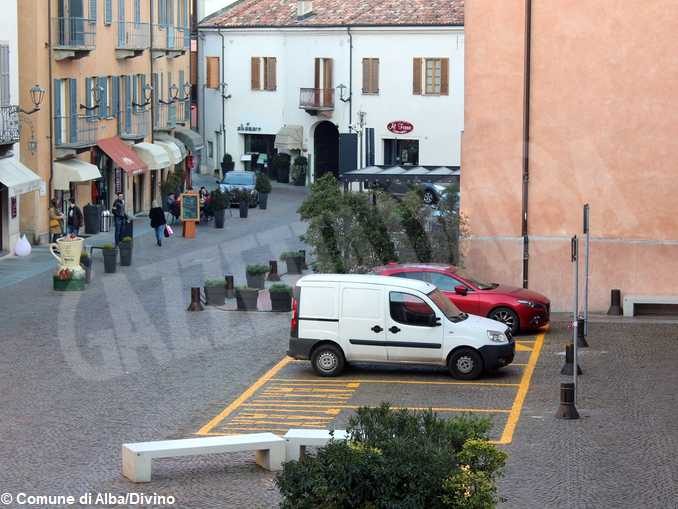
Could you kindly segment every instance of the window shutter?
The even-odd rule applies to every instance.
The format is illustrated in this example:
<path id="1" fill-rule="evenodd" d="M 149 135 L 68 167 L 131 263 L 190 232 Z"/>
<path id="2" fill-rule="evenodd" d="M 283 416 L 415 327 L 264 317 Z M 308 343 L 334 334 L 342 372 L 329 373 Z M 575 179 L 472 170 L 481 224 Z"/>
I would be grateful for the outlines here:
<path id="1" fill-rule="evenodd" d="M 277 87 L 276 70 L 276 57 L 267 57 L 265 60 L 265 89 L 271 91 L 275 91 Z"/>
<path id="2" fill-rule="evenodd" d="M 260 81 L 260 57 L 251 57 L 251 90 L 261 90 Z"/>
<path id="3" fill-rule="evenodd" d="M 10 50 L 9 45 L 3 43 L 0 47 L 0 106 L 9 106 L 11 101 L 10 82 Z"/>
<path id="4" fill-rule="evenodd" d="M 323 72 L 323 88 L 328 90 L 333 88 L 333 61 L 330 57 L 323 60 L 324 67 Z"/>
<path id="5" fill-rule="evenodd" d="M 100 77 L 97 80 L 97 85 L 99 88 L 98 92 L 100 99 L 98 109 L 99 118 L 102 119 L 106 118 L 107 114 L 106 108 L 107 96 L 107 90 L 105 86 L 106 78 Z"/>
<path id="6" fill-rule="evenodd" d="M 105 0 L 105 4 L 104 23 L 109 26 L 112 22 L 112 0 Z"/>
<path id="7" fill-rule="evenodd" d="M 422 95 L 422 58 L 414 58 L 413 63 L 413 95 Z"/>
<path id="8" fill-rule="evenodd" d="M 363 72 L 362 81 L 362 90 L 363 94 L 367 94 L 371 93 L 370 82 L 370 59 L 364 58 L 362 62 L 362 74 Z"/>
<path id="9" fill-rule="evenodd" d="M 449 59 L 444 57 L 441 61 L 441 84 L 440 95 L 449 95 Z"/>
<path id="10" fill-rule="evenodd" d="M 111 78 L 112 84 L 112 111 L 110 112 L 110 116 L 118 117 L 120 112 L 119 104 L 120 102 L 120 83 L 118 75 Z"/>
<path id="11" fill-rule="evenodd" d="M 153 89 L 153 94 L 152 99 L 154 106 L 154 125 L 158 125 L 159 111 L 159 95 L 160 91 L 158 87 L 158 73 L 153 73 L 151 77 L 152 81 L 151 85 Z"/>
<path id="12" fill-rule="evenodd" d="M 141 0 L 134 0 L 134 19 L 135 23 L 140 23 L 141 21 Z"/>
<path id="13" fill-rule="evenodd" d="M 55 144 L 60 145 L 62 141 L 62 133 L 61 129 L 62 125 L 62 121 L 61 117 L 62 113 L 61 96 L 61 83 L 59 79 L 55 79 L 53 88 L 54 102 L 55 122 L 54 120 L 55 136 Z"/>
<path id="14" fill-rule="evenodd" d="M 189 4 L 189 0 L 184 0 L 184 47 L 188 49 L 190 46 L 190 19 L 189 10 L 190 12 Z"/>
<path id="15" fill-rule="evenodd" d="M 94 24 L 96 23 L 97 13 L 97 1 L 99 0 L 89 0 L 89 9 L 88 18 L 90 22 Z"/>
<path id="16" fill-rule="evenodd" d="M 321 59 L 316 57 L 315 61 L 314 82 L 314 88 L 319 90 L 320 86 L 320 65 Z"/>
<path id="17" fill-rule="evenodd" d="M 86 99 L 85 104 L 87 108 L 86 115 L 88 118 L 92 118 L 94 115 L 93 110 L 91 110 L 92 106 L 92 78 L 85 78 L 85 91 Z"/>
<path id="18" fill-rule="evenodd" d="M 219 80 L 219 65 L 220 61 L 219 57 L 207 57 L 207 87 L 213 89 L 218 89 L 220 81 Z"/>
<path id="19" fill-rule="evenodd" d="M 137 74 L 132 76 L 132 81 L 131 85 L 132 91 L 132 101 L 133 105 L 140 104 L 138 93 L 140 85 L 140 75 Z M 134 111 L 136 111 L 140 108 L 138 106 L 134 106 Z"/>
<path id="20" fill-rule="evenodd" d="M 69 79 L 69 94 L 70 116 L 70 127 L 69 134 L 71 143 L 77 141 L 78 132 L 77 117 L 78 108 L 77 85 L 77 79 Z"/>
<path id="21" fill-rule="evenodd" d="M 375 94 L 379 94 L 379 64 L 380 62 L 378 58 L 371 59 L 370 72 L 370 89 L 371 93 Z"/>
<path id="22" fill-rule="evenodd" d="M 129 75 L 123 77 L 123 91 L 125 104 L 124 113 L 124 123 L 126 133 L 131 131 L 132 101 L 131 100 L 131 78 Z"/>

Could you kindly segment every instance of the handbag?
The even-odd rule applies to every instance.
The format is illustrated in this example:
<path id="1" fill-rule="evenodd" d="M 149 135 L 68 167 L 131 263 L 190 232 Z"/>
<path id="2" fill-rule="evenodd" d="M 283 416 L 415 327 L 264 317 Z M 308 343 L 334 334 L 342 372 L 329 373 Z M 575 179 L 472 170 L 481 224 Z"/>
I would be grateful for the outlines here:
<path id="1" fill-rule="evenodd" d="M 170 235 L 167 229 L 167 226 L 166 226 L 163 233 L 164 233 L 164 237 L 166 238 L 170 237 Z"/>
<path id="2" fill-rule="evenodd" d="M 173 235 L 174 235 L 174 233 L 172 229 L 169 225 L 166 224 L 165 227 L 165 232 L 164 230 L 165 237 L 169 237 Z"/>

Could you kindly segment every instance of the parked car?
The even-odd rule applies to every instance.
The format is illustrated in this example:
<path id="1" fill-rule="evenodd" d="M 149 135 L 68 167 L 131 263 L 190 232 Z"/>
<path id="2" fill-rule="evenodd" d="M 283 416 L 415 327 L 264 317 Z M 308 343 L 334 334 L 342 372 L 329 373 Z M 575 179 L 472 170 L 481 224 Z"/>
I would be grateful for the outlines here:
<path id="1" fill-rule="evenodd" d="M 233 192 L 236 190 L 243 190 L 250 195 L 249 204 L 250 208 L 257 206 L 258 202 L 258 193 L 255 188 L 256 180 L 256 176 L 255 172 L 238 170 L 227 172 L 222 181 L 216 181 L 222 191 L 231 193 L 232 198 L 231 205 L 238 205 L 239 201 Z"/>
<path id="2" fill-rule="evenodd" d="M 296 359 L 310 360 L 317 374 L 324 377 L 340 375 L 347 362 L 408 363 L 447 366 L 452 376 L 461 379 L 476 379 L 485 370 L 493 370 L 509 364 L 514 360 L 515 346 L 510 330 L 502 323 L 462 312 L 432 284 L 417 280 L 369 275 L 317 274 L 304 277 L 298 281 L 293 294 L 290 341 L 288 355 Z"/>
<path id="3" fill-rule="evenodd" d="M 402 264 L 392 263 L 385 266 L 375 268 L 372 272 L 376 274 L 426 281 L 436 286 L 444 294 L 461 310 L 467 313 L 487 317 L 501 322 L 509 326 L 514 335 L 521 331 L 533 330 L 548 325 L 550 318 L 550 300 L 543 295 L 527 289 L 494 283 L 485 283 L 456 267 L 442 264 Z"/>
<path id="4" fill-rule="evenodd" d="M 381 189 L 398 199 L 402 198 L 404 196 L 413 188 L 417 188 L 421 189 L 424 203 L 430 205 L 437 204 L 448 188 L 448 186 L 441 184 L 429 182 L 422 182 L 416 183 L 396 181 L 392 181 L 384 184 L 375 182 L 374 187 Z"/>

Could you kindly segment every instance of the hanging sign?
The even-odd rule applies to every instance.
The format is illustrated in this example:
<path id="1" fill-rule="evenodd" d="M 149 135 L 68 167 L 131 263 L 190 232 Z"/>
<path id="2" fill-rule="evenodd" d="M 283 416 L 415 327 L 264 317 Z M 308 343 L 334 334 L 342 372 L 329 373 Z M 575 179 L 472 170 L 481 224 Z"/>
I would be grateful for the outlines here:
<path id="1" fill-rule="evenodd" d="M 118 194 L 123 192 L 122 174 L 122 170 L 119 168 L 115 168 L 114 172 L 114 190 L 115 194 Z"/>
<path id="2" fill-rule="evenodd" d="M 387 129 L 391 132 L 397 134 L 407 134 L 413 131 L 414 127 L 412 123 L 405 121 L 393 121 L 387 124 Z"/>

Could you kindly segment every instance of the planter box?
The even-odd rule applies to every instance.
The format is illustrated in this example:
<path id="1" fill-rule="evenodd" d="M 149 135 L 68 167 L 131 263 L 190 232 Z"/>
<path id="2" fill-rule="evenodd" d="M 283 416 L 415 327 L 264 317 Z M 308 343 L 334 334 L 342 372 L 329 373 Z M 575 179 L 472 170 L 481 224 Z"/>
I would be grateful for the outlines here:
<path id="1" fill-rule="evenodd" d="M 245 201 L 239 203 L 239 210 L 240 218 L 247 218 L 248 216 L 249 207 L 249 203 Z"/>
<path id="2" fill-rule="evenodd" d="M 226 293 L 225 285 L 218 287 L 205 287 L 206 303 L 209 306 L 221 306 L 225 305 Z"/>
<path id="3" fill-rule="evenodd" d="M 215 210 L 214 212 L 215 222 L 215 228 L 219 229 L 223 229 L 224 227 L 225 212 L 224 208 L 219 210 Z"/>
<path id="4" fill-rule="evenodd" d="M 119 243 L 120 261 L 120 266 L 131 266 L 132 262 L 132 243 Z"/>
<path id="5" fill-rule="evenodd" d="M 103 250 L 104 264 L 105 273 L 115 273 L 117 269 L 117 248 L 112 250 Z"/>
<path id="6" fill-rule="evenodd" d="M 304 257 L 301 255 L 290 258 L 288 258 L 285 260 L 287 267 L 287 274 L 301 274 L 304 267 Z"/>
<path id="7" fill-rule="evenodd" d="M 273 312 L 291 312 L 291 294 L 287 292 L 270 292 L 270 298 Z"/>
<path id="8" fill-rule="evenodd" d="M 258 274 L 254 275 L 250 274 L 246 274 L 247 285 L 249 288 L 264 289 L 265 287 L 265 278 L 266 274 Z"/>
<path id="9" fill-rule="evenodd" d="M 57 276 L 53 276 L 53 289 L 56 291 L 81 291 L 85 289 L 86 285 L 85 279 L 60 280 Z"/>
<path id="10" fill-rule="evenodd" d="M 259 208 L 262 210 L 267 210 L 268 193 L 260 193 L 259 196 Z"/>
<path id="11" fill-rule="evenodd" d="M 249 290 L 236 289 L 236 293 L 237 309 L 241 311 L 257 311 L 258 291 Z"/>

